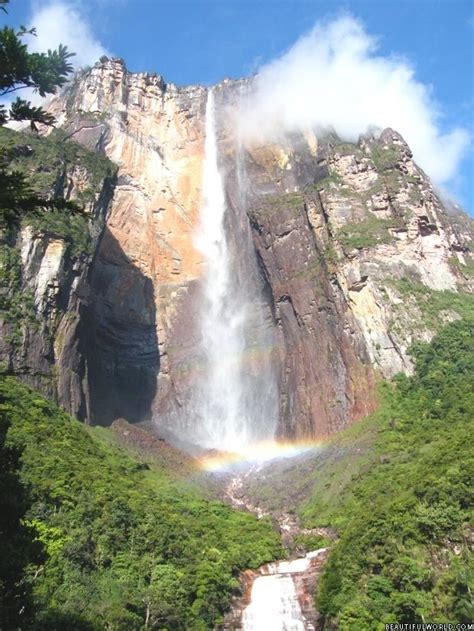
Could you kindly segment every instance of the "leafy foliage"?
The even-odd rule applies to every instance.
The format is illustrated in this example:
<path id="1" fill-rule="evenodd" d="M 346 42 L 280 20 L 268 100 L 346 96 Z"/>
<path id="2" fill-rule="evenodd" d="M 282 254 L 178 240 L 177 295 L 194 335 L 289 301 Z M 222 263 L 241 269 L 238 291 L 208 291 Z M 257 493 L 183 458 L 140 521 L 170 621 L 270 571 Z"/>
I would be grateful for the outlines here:
<path id="1" fill-rule="evenodd" d="M 378 171 L 384 171 L 396 167 L 400 160 L 400 151 L 396 145 L 382 145 L 374 144 L 371 149 L 370 155 Z"/>
<path id="2" fill-rule="evenodd" d="M 449 262 L 451 267 L 459 273 L 463 275 L 468 278 L 474 277 L 474 258 L 471 251 L 470 253 L 464 253 L 464 263 L 461 263 L 457 257 L 455 256 L 450 257 Z"/>
<path id="3" fill-rule="evenodd" d="M 57 50 L 50 50 L 46 53 L 31 53 L 22 39 L 25 35 L 36 35 L 35 29 L 28 30 L 22 26 L 18 32 L 6 25 L 0 32 L 0 97 L 4 97 L 24 88 L 32 88 L 38 92 L 41 97 L 55 93 L 57 88 L 63 86 L 73 69 L 69 60 L 75 54 L 68 51 L 65 46 L 60 45 Z M 18 97 L 11 105 L 8 113 L 5 106 L 0 106 L 0 125 L 4 124 L 9 120 L 20 121 L 29 120 L 32 128 L 36 129 L 36 123 L 50 125 L 54 123 L 54 118 L 40 107 L 33 107 L 30 102 Z M 8 1 L 1 4 L 7 5 Z"/>
<path id="4" fill-rule="evenodd" d="M 69 61 L 73 53 L 68 52 L 67 48 L 60 45 L 58 49 L 44 53 L 31 53 L 22 39 L 26 34 L 35 35 L 35 29 L 28 30 L 23 27 L 17 32 L 6 26 L 0 32 L 0 97 L 6 97 L 19 90 L 26 88 L 35 89 L 42 97 L 56 92 L 57 88 L 63 86 L 73 68 Z M 59 197 L 50 198 L 36 194 L 24 174 L 10 167 L 14 156 L 8 149 L 2 148 L 0 152 L 0 229 L 10 229 L 17 226 L 20 218 L 25 214 L 38 213 L 50 209 L 72 212 L 79 210 L 78 206 Z M 10 120 L 18 122 L 29 120 L 32 131 L 37 131 L 37 124 L 53 125 L 55 121 L 54 117 L 39 107 L 24 99 L 18 98 L 7 108 L 4 104 L 0 104 L 0 127 Z M 6 14 L 5 6 L 1 7 Z"/>
<path id="5" fill-rule="evenodd" d="M 43 231 L 54 237 L 64 239 L 68 247 L 71 256 L 77 257 L 82 253 L 88 253 L 90 248 L 90 228 L 88 215 L 80 210 L 83 204 L 98 202 L 105 180 L 113 178 L 117 168 L 109 159 L 86 148 L 71 140 L 64 141 L 65 133 L 61 130 L 55 130 L 47 137 L 39 137 L 30 133 L 18 132 L 5 128 L 0 128 L 0 153 L 9 154 L 8 167 L 0 171 L 0 185 L 5 181 L 5 186 L 0 189 L 0 211 L 7 225 L 20 220 L 25 224 L 31 225 L 35 232 Z M 65 189 L 70 178 L 75 172 L 83 183 L 83 190 L 74 191 L 74 199 L 68 202 L 63 197 L 69 193 Z"/>
<path id="6" fill-rule="evenodd" d="M 405 300 L 413 300 L 421 311 L 423 324 L 434 331 L 439 331 L 444 324 L 443 314 L 449 314 L 453 313 L 461 318 L 465 318 L 470 320 L 474 320 L 474 296 L 470 293 L 446 290 L 442 291 L 433 290 L 422 283 L 407 278 L 403 278 L 392 282 L 393 285 Z"/>
<path id="7" fill-rule="evenodd" d="M 87 173 L 87 188 L 79 193 L 78 202 L 85 202 L 91 200 L 99 193 L 105 178 L 114 176 L 117 167 L 105 156 L 88 149 L 71 139 L 67 135 L 62 129 L 55 129 L 46 137 L 24 132 L 17 132 L 7 128 L 0 128 L 0 148 L 10 153 L 10 169 L 24 175 L 27 179 L 35 194 L 46 196 L 54 192 L 63 193 L 58 190 L 66 172 L 70 173 L 75 170 L 82 170 Z"/>
<path id="8" fill-rule="evenodd" d="M 22 290 L 22 272 L 21 261 L 19 251 L 15 248 L 5 244 L 0 244 L 0 278 L 2 289 L 0 296 L 0 318 L 4 321 L 9 323 L 13 326 L 12 341 L 15 345 L 19 344 L 23 327 L 28 324 L 31 325 L 37 324 L 33 295 L 29 292 Z"/>
<path id="9" fill-rule="evenodd" d="M 11 160 L 11 155 L 5 150 L 0 149 L 0 227 L 4 229 L 16 225 L 22 216 L 36 214 L 48 209 L 75 211 L 79 210 L 75 203 L 66 201 L 62 198 L 48 198 L 40 196 L 35 193 L 28 180 L 21 172 L 9 170 L 8 165 Z"/>
<path id="10" fill-rule="evenodd" d="M 221 503 L 202 499 L 194 488 L 178 481 L 162 470 L 146 469 L 117 448 L 96 439 L 94 433 L 12 378 L 5 378 L 0 382 L 1 412 L 11 425 L 7 441 L 9 448 L 22 449 L 21 481 L 31 492 L 32 505 L 26 514 L 26 523 L 36 530 L 48 558 L 42 565 L 32 565 L 25 578 L 32 587 L 34 601 L 32 629 L 143 629 L 211 629 L 219 622 L 232 594 L 238 589 L 237 573 L 240 569 L 258 566 L 283 554 L 278 536 L 264 520 L 259 521 L 251 515 L 234 511 Z"/>
<path id="11" fill-rule="evenodd" d="M 471 514 L 474 459 L 467 447 L 473 441 L 474 395 L 472 385 L 474 369 L 473 324 L 471 320 L 451 323 L 429 344 L 415 346 L 416 372 L 412 378 L 398 376 L 393 386 L 385 386 L 384 402 L 379 413 L 367 421 L 365 429 L 376 429 L 375 452 L 368 467 L 359 467 L 348 480 L 341 477 L 344 467 L 339 472 L 333 469 L 333 482 L 340 491 L 322 504 L 317 494 L 302 510 L 307 525 L 337 524 L 341 536 L 329 558 L 320 585 L 317 602 L 328 623 L 336 621 L 341 630 L 364 629 L 379 629 L 383 623 L 431 620 L 468 622 L 473 613 L 469 601 L 469 556 L 467 542 L 469 518 Z"/>
<path id="12" fill-rule="evenodd" d="M 35 536 L 37 532 L 29 525 L 21 521 L 30 505 L 27 490 L 21 482 L 19 475 L 21 453 L 19 449 L 5 444 L 9 424 L 7 416 L 0 411 L 0 539 L 2 543 L 2 553 L 0 557 L 0 601 L 1 623 L 3 629 L 10 629 L 19 628 L 25 617 L 22 612 L 30 603 L 30 590 L 24 578 L 26 565 L 33 562 L 39 563 L 43 560 L 41 556 L 42 549 Z"/>
<path id="13" fill-rule="evenodd" d="M 92 205 L 100 202 L 105 183 L 114 177 L 117 168 L 110 160 L 72 141 L 64 141 L 64 132 L 56 130 L 46 138 L 27 133 L 0 127 L 0 155 L 4 152 L 10 155 L 8 168 L 0 169 L 0 212 L 3 216 L 5 226 L 12 228 L 18 224 L 30 226 L 35 237 L 44 236 L 43 244 L 50 238 L 61 239 L 65 242 L 65 257 L 73 260 L 92 254 L 94 231 L 100 230 L 100 222 L 91 221 L 90 215 L 79 211 L 78 203 Z M 19 347 L 25 327 L 41 326 L 35 310 L 33 294 L 25 286 L 19 249 L 15 245 L 15 230 L 7 231 L 0 245 L 0 318 L 11 326 L 7 341 Z M 82 185 L 82 190 L 66 190 L 73 174 Z M 71 194 L 75 199 L 70 202 L 64 201 L 64 194 Z M 44 207 L 38 207 L 39 200 L 43 200 Z"/>

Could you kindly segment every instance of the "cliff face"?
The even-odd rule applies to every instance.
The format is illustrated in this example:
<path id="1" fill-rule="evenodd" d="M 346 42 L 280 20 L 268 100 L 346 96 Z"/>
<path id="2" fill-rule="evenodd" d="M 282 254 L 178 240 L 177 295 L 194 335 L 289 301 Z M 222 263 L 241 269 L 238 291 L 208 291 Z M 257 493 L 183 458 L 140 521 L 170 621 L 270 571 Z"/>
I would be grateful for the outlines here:
<path id="1" fill-rule="evenodd" d="M 369 412 L 374 407 L 373 384 L 377 371 L 386 377 L 412 368 L 407 350 L 414 339 L 429 339 L 441 322 L 462 316 L 464 293 L 471 288 L 468 272 L 471 259 L 468 250 L 472 234 L 469 220 L 450 216 L 400 136 L 391 129 L 349 145 L 330 135 L 317 139 L 311 134 L 295 136 L 280 145 L 254 146 L 239 143 L 225 113 L 240 96 L 240 83 L 224 82 L 216 87 L 216 101 L 219 112 L 219 147 L 226 188 L 233 255 L 240 260 L 241 272 L 257 275 L 269 327 L 274 327 L 280 392 L 280 435 L 300 437 L 326 434 Z M 87 382 L 80 404 L 66 372 L 57 393 L 61 403 L 85 420 L 107 424 L 120 416 L 132 421 L 169 417 L 170 410 L 178 410 L 196 367 L 197 297 L 203 260 L 192 242 L 199 220 L 203 158 L 206 90 L 200 87 L 176 88 L 156 76 L 128 73 L 120 60 L 104 60 L 82 75 L 49 106 L 67 136 L 113 160 L 119 168 L 102 238 L 78 277 L 87 279 L 87 300 L 69 307 L 63 326 L 67 345 L 80 345 L 74 357 L 85 366 L 74 371 L 75 378 Z M 41 287 L 67 284 L 60 273 L 62 244 L 49 238 L 24 267 Z M 34 252 L 25 234 L 24 252 Z M 40 358 L 29 362 L 40 367 Z"/>
<path id="2" fill-rule="evenodd" d="M 90 267 L 102 233 L 108 208 L 113 192 L 115 168 L 107 159 L 84 149 L 78 145 L 66 145 L 60 132 L 47 140 L 2 129 L 0 139 L 2 146 L 14 145 L 16 156 L 13 167 L 30 176 L 31 185 L 39 193 L 50 194 L 78 202 L 85 214 L 71 215 L 49 212 L 24 219 L 22 226 L 0 236 L 0 266 L 2 285 L 0 304 L 0 354 L 3 371 L 14 374 L 60 403 L 69 413 L 84 419 L 88 418 L 90 398 L 87 361 L 84 344 L 84 319 L 90 295 Z"/>
<path id="3" fill-rule="evenodd" d="M 201 88 L 178 89 L 164 83 L 160 77 L 129 74 L 121 61 L 108 61 L 96 66 L 51 104 L 51 109 L 64 128 L 76 141 L 103 152 L 118 165 L 118 178 L 108 217 L 106 234 L 98 248 L 92 274 L 91 310 L 88 325 L 90 339 L 94 340 L 89 356 L 94 392 L 91 415 L 94 422 L 106 423 L 123 416 L 134 421 L 148 417 L 168 399 L 174 387 L 169 358 L 169 350 L 186 357 L 193 344 L 192 330 L 179 315 L 193 316 L 193 283 L 199 276 L 200 257 L 193 247 L 193 234 L 199 218 L 205 100 L 205 91 Z M 136 283 L 138 273 L 142 282 Z"/>
<path id="4" fill-rule="evenodd" d="M 253 147 L 247 153 L 248 169 L 253 184 L 248 212 L 258 256 L 272 293 L 276 321 L 280 335 L 282 421 L 286 431 L 296 435 L 319 432 L 322 425 L 329 432 L 372 410 L 374 370 L 385 377 L 413 370 L 408 350 L 415 339 L 429 340 L 440 323 L 461 317 L 470 298 L 456 308 L 452 303 L 457 293 L 472 290 L 469 274 L 471 228 L 451 220 L 427 177 L 414 163 L 408 146 L 396 132 L 387 129 L 377 138 L 362 139 L 357 145 L 344 143 L 336 138 L 317 139 L 309 137 L 293 138 L 287 146 Z"/>

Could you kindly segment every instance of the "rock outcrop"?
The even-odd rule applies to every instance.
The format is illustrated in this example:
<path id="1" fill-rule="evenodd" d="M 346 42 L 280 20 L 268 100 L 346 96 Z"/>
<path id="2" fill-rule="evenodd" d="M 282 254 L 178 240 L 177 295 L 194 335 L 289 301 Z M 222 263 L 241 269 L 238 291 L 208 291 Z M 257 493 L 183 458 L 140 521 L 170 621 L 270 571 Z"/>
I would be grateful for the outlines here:
<path id="1" fill-rule="evenodd" d="M 466 217 L 457 221 L 451 208 L 445 207 L 425 174 L 415 163 L 409 148 L 399 133 L 387 128 L 381 135 L 362 137 L 357 144 L 345 143 L 332 134 L 318 139 L 313 134 L 293 135 L 285 144 L 260 146 L 250 145 L 240 148 L 247 186 L 247 210 L 257 255 L 267 285 L 278 334 L 280 365 L 280 409 L 281 431 L 284 436 L 301 437 L 329 433 L 370 412 L 374 406 L 373 385 L 376 372 L 384 377 L 413 370 L 409 350 L 414 340 L 430 340 L 438 325 L 463 314 L 443 306 L 457 296 L 473 290 L 469 269 L 472 222 Z M 231 145 L 222 133 L 230 204 L 238 187 Z M 222 101 L 229 101 L 224 83 Z"/>
<path id="2" fill-rule="evenodd" d="M 241 236 L 231 244 L 245 274 L 250 265 L 261 286 L 269 326 L 274 327 L 280 392 L 280 435 L 290 437 L 323 436 L 374 409 L 374 381 L 377 373 L 389 377 L 400 371 L 411 372 L 410 346 L 415 339 L 430 339 L 440 322 L 460 317 L 459 301 L 450 307 L 449 298 L 473 290 L 470 278 L 472 229 L 468 218 L 442 203 L 425 174 L 417 166 L 405 141 L 393 130 L 362 138 L 357 144 L 344 143 L 332 134 L 317 138 L 311 133 L 292 137 L 280 145 L 256 146 L 239 142 L 226 114 L 238 99 L 244 82 L 225 81 L 215 88 L 219 119 L 219 146 L 229 210 L 228 228 Z M 66 306 L 54 339 L 55 355 L 46 362 L 58 368 L 57 399 L 83 420 L 107 424 L 120 417 L 132 422 L 160 418 L 181 406 L 181 398 L 196 367 L 197 299 L 203 260 L 193 241 L 200 214 L 206 90 L 200 86 L 179 88 L 154 75 L 128 73 L 122 61 L 103 59 L 91 69 L 84 72 L 49 105 L 67 137 L 109 158 L 119 166 L 110 205 L 105 191 L 92 212 L 102 217 L 108 207 L 104 234 L 96 241 L 95 254 L 65 273 L 64 243 L 61 239 L 21 236 L 25 282 L 35 294 L 37 312 L 41 314 L 57 292 Z M 43 367 L 50 348 L 30 352 L 30 363 L 38 374 L 52 370 Z M 79 186 L 77 174 L 71 178 L 70 191 Z M 16 358 L 15 371 L 22 373 Z"/>
<path id="3" fill-rule="evenodd" d="M 0 240 L 2 287 L 0 322 L 0 354 L 3 371 L 16 375 L 62 405 L 67 411 L 81 419 L 89 419 L 90 396 L 84 323 L 90 294 L 90 268 L 102 234 L 115 183 L 115 168 L 108 160 L 77 146 L 64 148 L 62 134 L 50 141 L 22 134 L 13 138 L 11 130 L 2 130 L 2 134 L 9 134 L 6 140 L 28 141 L 27 151 L 18 152 L 18 159 L 13 166 L 21 171 L 32 174 L 32 180 L 38 192 L 51 194 L 80 204 L 84 213 L 70 215 L 46 211 L 24 220 L 23 224 L 2 234 Z"/>

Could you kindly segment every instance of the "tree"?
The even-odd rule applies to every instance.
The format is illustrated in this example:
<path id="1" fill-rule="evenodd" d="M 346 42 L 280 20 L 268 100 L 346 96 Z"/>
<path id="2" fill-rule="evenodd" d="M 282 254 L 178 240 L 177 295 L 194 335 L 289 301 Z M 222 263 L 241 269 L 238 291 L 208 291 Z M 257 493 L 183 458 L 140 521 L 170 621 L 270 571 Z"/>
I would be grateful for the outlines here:
<path id="1" fill-rule="evenodd" d="M 56 89 L 64 85 L 73 68 L 69 60 L 75 54 L 68 51 L 67 47 L 60 45 L 57 50 L 50 50 L 46 53 L 31 53 L 22 39 L 25 35 L 36 35 L 35 29 L 26 29 L 23 25 L 18 32 L 11 28 L 6 26 L 0 31 L 0 98 L 7 96 L 22 89 L 31 88 L 38 92 L 41 97 L 56 93 Z M 10 106 L 8 111 L 6 105 L 0 104 L 0 125 L 4 125 L 8 120 L 17 121 L 29 120 L 33 130 L 37 129 L 37 123 L 53 125 L 55 121 L 52 115 L 44 111 L 42 107 L 34 107 L 30 102 L 18 97 Z M 5 5 L 9 4 L 9 0 L 0 0 L 0 8 L 6 13 Z"/>
<path id="2" fill-rule="evenodd" d="M 30 502 L 27 491 L 19 476 L 20 462 L 20 451 L 6 444 L 7 431 L 9 427 L 9 420 L 4 412 L 0 410 L 0 539 L 2 543 L 2 553 L 0 557 L 0 610 L 2 614 L 2 628 L 9 629 L 18 628 L 30 614 L 30 587 L 25 579 L 25 569 L 28 563 L 38 562 L 42 561 L 42 545 L 36 538 L 35 529 L 23 522 L 23 518 L 29 506 Z"/>
<path id="3" fill-rule="evenodd" d="M 58 88 L 64 85 L 73 68 L 69 60 L 75 54 L 68 51 L 65 46 L 60 45 L 57 50 L 50 50 L 46 53 L 30 53 L 22 38 L 27 34 L 35 35 L 35 29 L 27 29 L 22 26 L 18 32 L 6 25 L 0 32 L 0 99 L 26 88 L 34 89 L 42 97 L 55 93 Z M 23 173 L 12 169 L 12 162 L 15 156 L 15 147 L 1 147 L 0 152 L 0 227 L 5 228 L 15 227 L 21 217 L 26 214 L 41 212 L 48 209 L 78 211 L 77 205 L 58 198 L 48 199 L 35 193 L 32 189 Z M 55 122 L 54 117 L 40 106 L 33 106 L 30 101 L 18 97 L 9 106 L 0 103 L 0 127 L 11 121 L 30 121 L 31 130 L 36 133 L 38 124 L 52 126 Z M 0 0 L 0 9 L 5 13 L 9 0 Z"/>
<path id="4" fill-rule="evenodd" d="M 149 584 L 144 590 L 142 596 L 142 601 L 145 606 L 144 619 L 144 625 L 145 629 L 160 629 L 164 628 L 177 629 L 183 629 L 181 617 L 186 608 L 187 595 L 183 585 L 183 573 L 179 571 L 171 564 L 159 564 L 152 570 Z"/>

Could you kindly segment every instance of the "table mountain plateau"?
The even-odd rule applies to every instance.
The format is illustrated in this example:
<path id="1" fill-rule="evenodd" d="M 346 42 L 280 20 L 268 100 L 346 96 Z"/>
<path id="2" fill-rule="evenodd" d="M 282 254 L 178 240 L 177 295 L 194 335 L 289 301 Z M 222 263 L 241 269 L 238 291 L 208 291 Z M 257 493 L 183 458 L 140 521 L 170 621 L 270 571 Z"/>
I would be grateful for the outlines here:
<path id="1" fill-rule="evenodd" d="M 11 306 L 19 295 L 31 299 L 31 318 L 24 301 L 21 322 L 12 323 L 11 310 L 4 311 L 1 356 L 9 371 L 53 398 L 70 413 L 88 423 L 107 425 L 120 417 L 132 422 L 153 422 L 158 432 L 186 440 L 185 428 L 172 425 L 182 409 L 186 409 L 190 385 L 201 367 L 195 351 L 199 334 L 199 290 L 204 258 L 195 241 L 200 219 L 207 91 L 202 86 L 176 87 L 156 75 L 129 73 L 121 60 L 103 58 L 92 69 L 83 70 L 47 107 L 58 120 L 58 129 L 48 137 L 30 140 L 23 132 L 18 148 L 18 163 L 39 177 L 49 173 L 51 189 L 84 203 L 89 217 L 82 231 L 63 233 L 57 226 L 25 225 L 5 243 L 4 250 L 12 277 L 7 292 Z M 278 436 L 301 439 L 326 436 L 374 410 L 376 376 L 390 377 L 401 371 L 411 373 L 413 364 L 408 349 L 415 340 L 429 340 L 442 324 L 462 317 L 464 293 L 472 291 L 472 222 L 458 207 L 442 200 L 425 173 L 418 167 L 405 140 L 393 129 L 362 137 L 356 144 L 341 141 L 334 133 L 291 135 L 283 143 L 259 145 L 240 141 L 231 120 L 250 82 L 225 80 L 213 88 L 216 111 L 216 138 L 228 212 L 225 221 L 229 251 L 243 299 L 259 304 L 258 339 L 272 340 L 268 348 L 255 347 L 246 365 L 250 375 L 259 374 L 259 354 L 266 353 L 275 367 L 278 392 Z M 60 153 L 71 140 L 81 146 L 72 159 Z M 47 142 L 51 148 L 46 164 L 40 160 Z M 251 290 L 242 282 L 251 277 Z"/>

